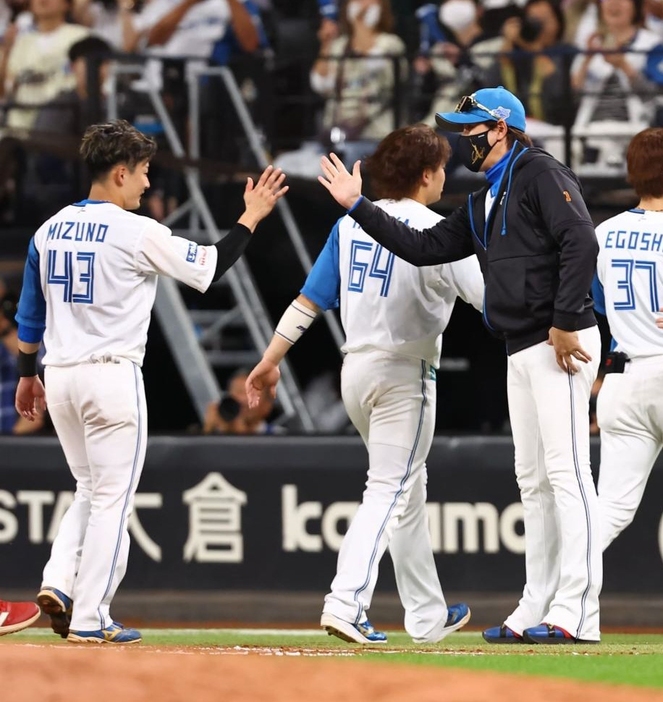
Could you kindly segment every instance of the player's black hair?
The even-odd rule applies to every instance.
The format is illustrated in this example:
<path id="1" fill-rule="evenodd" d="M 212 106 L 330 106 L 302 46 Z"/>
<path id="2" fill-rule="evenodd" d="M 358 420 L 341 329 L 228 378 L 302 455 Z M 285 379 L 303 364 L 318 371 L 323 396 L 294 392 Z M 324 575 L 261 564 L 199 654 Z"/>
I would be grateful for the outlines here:
<path id="1" fill-rule="evenodd" d="M 435 170 L 447 163 L 451 154 L 451 149 L 446 138 L 436 133 L 433 128 L 424 124 L 417 124 L 394 130 L 381 141 L 373 155 L 366 160 L 365 165 L 370 176 L 372 189 L 378 198 L 387 198 L 396 200 L 411 196 L 415 193 L 421 182 L 423 172 L 428 169 Z"/>
<path id="2" fill-rule="evenodd" d="M 113 167 L 120 164 L 125 165 L 132 171 L 141 163 L 152 159 L 157 149 L 156 142 L 142 133 L 125 120 L 113 120 L 106 123 L 91 125 L 86 131 L 83 137 L 80 149 L 80 154 L 87 166 L 93 182 L 103 180 Z"/>
<path id="3" fill-rule="evenodd" d="M 639 198 L 663 198 L 663 128 L 653 128 L 645 129 L 634 136 L 627 149 L 627 180 L 633 187 Z"/>

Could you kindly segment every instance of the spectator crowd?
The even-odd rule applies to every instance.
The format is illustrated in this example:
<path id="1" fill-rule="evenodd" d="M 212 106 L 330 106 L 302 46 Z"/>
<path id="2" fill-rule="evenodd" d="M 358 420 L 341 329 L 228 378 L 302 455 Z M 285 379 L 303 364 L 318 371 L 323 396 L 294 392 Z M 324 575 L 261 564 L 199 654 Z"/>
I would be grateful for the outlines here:
<path id="1" fill-rule="evenodd" d="M 143 57 L 144 72 L 125 86 L 119 109 L 140 128 L 159 134 L 164 127 L 151 112 L 149 90 L 159 90 L 182 135 L 189 130 L 184 60 L 232 66 L 243 94 L 266 138 L 266 146 L 293 174 L 310 175 L 313 154 L 332 147 L 349 162 L 368 154 L 392 128 L 419 121 L 435 126 L 435 112 L 452 109 L 461 97 L 484 86 L 503 85 L 524 100 L 534 140 L 561 157 L 564 134 L 573 131 L 573 165 L 578 168 L 623 170 L 623 148 L 635 131 L 663 122 L 660 87 L 663 83 L 663 4 L 657 0 L 444 0 L 440 3 L 411 0 L 61 0 L 0 0 L 0 98 L 3 138 L 0 142 L 0 218 L 10 223 L 37 211 L 39 217 L 69 200 L 75 173 L 47 146 L 73 144 L 86 125 L 103 114 L 109 89 L 108 60 L 126 55 Z M 202 84 L 201 124 L 204 154 L 228 165 L 242 163 L 238 125 L 222 80 L 207 77 Z M 313 116 L 284 149 L 274 110 L 276 88 L 268 75 L 294 63 L 309 74 L 293 88 L 302 102 L 314 105 Z M 150 214 L 161 219 L 178 205 L 182 185 L 172 176 L 156 174 Z M 42 138 L 40 150 L 25 150 L 16 142 L 17 132 Z"/>

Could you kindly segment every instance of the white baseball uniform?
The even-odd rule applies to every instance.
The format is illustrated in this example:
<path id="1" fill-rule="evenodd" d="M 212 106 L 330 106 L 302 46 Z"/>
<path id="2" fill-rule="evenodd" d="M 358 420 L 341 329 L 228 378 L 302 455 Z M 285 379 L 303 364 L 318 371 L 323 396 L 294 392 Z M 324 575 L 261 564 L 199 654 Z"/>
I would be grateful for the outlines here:
<path id="1" fill-rule="evenodd" d="M 157 274 L 169 275 L 203 292 L 215 276 L 218 252 L 216 246 L 203 246 L 172 235 L 169 229 L 151 219 L 128 212 L 111 203 L 87 200 L 64 208 L 39 228 L 30 243 L 18 316 L 20 337 L 27 342 L 38 342 L 43 332 L 46 397 L 50 414 L 76 485 L 75 500 L 63 519 L 43 575 L 43 586 L 56 588 L 74 600 L 71 629 L 78 632 L 105 629 L 111 625 L 110 602 L 126 571 L 129 545 L 128 523 L 145 456 L 147 428 L 146 404 L 141 370 L 151 311 L 156 296 Z"/>
<path id="2" fill-rule="evenodd" d="M 381 247 L 347 215 L 336 223 L 301 292 L 323 310 L 339 306 L 346 337 L 341 393 L 347 412 L 366 444 L 369 455 L 368 477 L 362 502 L 341 545 L 336 576 L 325 599 L 324 612 L 356 624 L 366 620 L 377 578 L 379 562 L 388 545 L 392 556 L 399 595 L 405 608 L 405 630 L 418 642 L 440 641 L 447 618 L 447 608 L 435 567 L 425 507 L 427 476 L 425 462 L 433 438 L 436 406 L 435 370 L 439 365 L 442 333 L 448 323 L 457 295 L 481 310 L 483 297 L 483 279 L 475 255 L 452 264 L 415 268 Z M 378 201 L 377 206 L 417 228 L 430 227 L 442 218 L 423 205 L 410 199 Z"/>
<path id="3" fill-rule="evenodd" d="M 653 465 L 663 445 L 663 331 L 656 326 L 655 321 L 663 301 L 663 213 L 632 208 L 600 224 L 596 230 L 600 247 L 595 284 L 593 288 L 596 308 L 607 316 L 613 340 L 613 350 L 627 355 L 624 372 L 607 372 L 599 394 L 597 404 L 597 418 L 601 433 L 601 458 L 598 489 L 602 543 L 604 549 L 632 522 L 643 495 Z"/>
<path id="4" fill-rule="evenodd" d="M 526 583 L 518 606 L 504 623 L 519 635 L 536 622 L 552 622 L 581 640 L 600 641 L 599 593 L 602 585 L 602 562 L 596 530 L 598 505 L 590 464 L 589 399 L 600 361 L 601 341 L 597 325 L 577 331 L 580 345 L 593 359 L 589 363 L 575 362 L 578 372 L 574 375 L 563 373 L 557 364 L 554 349 L 544 341 L 508 356 L 507 387 L 510 420 L 515 451 L 515 471 L 523 505 L 526 540 Z"/>

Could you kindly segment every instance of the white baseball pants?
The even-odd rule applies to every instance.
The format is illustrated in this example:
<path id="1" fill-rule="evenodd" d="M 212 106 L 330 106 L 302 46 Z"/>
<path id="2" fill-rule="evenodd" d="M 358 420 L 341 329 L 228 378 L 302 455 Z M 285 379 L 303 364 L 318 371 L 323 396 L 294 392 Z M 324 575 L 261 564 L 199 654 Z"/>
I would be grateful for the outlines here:
<path id="1" fill-rule="evenodd" d="M 47 367 L 45 373 L 47 403 L 52 420 L 76 485 L 74 502 L 64 516 L 52 547 L 51 557 L 44 569 L 42 586 L 55 587 L 74 600 L 71 629 L 79 632 L 108 628 L 113 622 L 109 610 L 111 601 L 126 571 L 129 547 L 128 520 L 133 509 L 134 497 L 144 463 L 147 433 L 147 414 L 142 374 L 139 367 L 127 360 L 105 357 L 94 362 L 67 367 Z"/>
<path id="2" fill-rule="evenodd" d="M 348 353 L 342 369 L 342 396 L 349 416 L 367 446 L 369 457 L 369 470 L 362 502 L 345 536 L 339 553 L 337 572 L 325 601 L 323 611 L 354 623 L 363 621 L 370 606 L 378 575 L 379 562 L 388 546 L 393 560 L 398 591 L 405 610 L 405 629 L 416 642 L 435 642 L 443 638 L 442 630 L 446 624 L 447 610 L 434 562 L 426 509 L 426 459 L 433 439 L 436 401 L 435 383 L 429 364 L 378 350 Z"/>
<path id="3" fill-rule="evenodd" d="M 597 405 L 597 418 L 601 432 L 601 458 L 598 488 L 602 543 L 603 550 L 632 522 L 641 501 L 650 473 L 663 445 L 663 356 L 634 358 L 627 364 L 623 374 L 607 374 L 600 390 Z"/>
<path id="4" fill-rule="evenodd" d="M 600 640 L 599 597 L 602 584 L 602 559 L 597 496 L 591 473 L 589 445 L 589 400 L 592 385 L 597 375 L 601 349 L 600 335 L 597 326 L 577 332 L 581 345 L 593 359 L 590 363 L 575 362 L 579 369 L 576 375 L 566 374 L 557 365 L 553 348 L 544 342 L 511 355 L 508 360 L 508 403 L 515 450 L 515 471 L 523 505 L 526 543 L 526 584 L 518 607 L 504 622 L 517 633 L 543 622 L 559 626 L 575 637 L 588 640 Z"/>

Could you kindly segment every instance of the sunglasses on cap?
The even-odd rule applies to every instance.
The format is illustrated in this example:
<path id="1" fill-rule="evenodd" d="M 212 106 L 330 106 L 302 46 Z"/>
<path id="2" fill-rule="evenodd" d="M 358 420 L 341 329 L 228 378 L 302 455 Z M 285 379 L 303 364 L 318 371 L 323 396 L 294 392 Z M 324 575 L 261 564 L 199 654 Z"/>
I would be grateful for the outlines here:
<path id="1" fill-rule="evenodd" d="M 475 109 L 481 110 L 491 116 L 494 120 L 499 121 L 503 119 L 496 111 L 489 108 L 476 101 L 473 95 L 467 95 L 462 97 L 460 101 L 455 108 L 455 112 L 460 113 L 469 112 Z"/>

